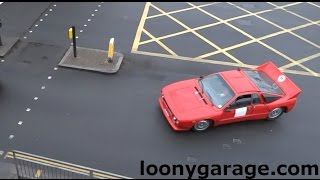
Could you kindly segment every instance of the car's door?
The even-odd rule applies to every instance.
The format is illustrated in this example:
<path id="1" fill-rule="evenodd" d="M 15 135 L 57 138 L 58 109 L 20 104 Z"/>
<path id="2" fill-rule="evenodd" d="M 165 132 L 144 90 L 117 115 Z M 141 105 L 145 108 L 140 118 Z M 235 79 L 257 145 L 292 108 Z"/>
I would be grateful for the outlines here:
<path id="1" fill-rule="evenodd" d="M 282 96 L 280 95 L 269 93 L 265 93 L 265 92 L 261 94 L 261 96 L 265 103 L 267 108 L 268 108 L 268 111 L 270 111 L 275 108 L 279 106 L 277 99 L 278 100 L 282 98 Z"/>
<path id="2" fill-rule="evenodd" d="M 230 105 L 226 107 L 223 111 L 219 124 L 224 124 L 242 121 L 246 120 L 251 117 L 253 107 L 252 104 L 252 94 L 244 94 L 239 96 L 234 100 L 234 101 L 230 103 Z"/>
<path id="3" fill-rule="evenodd" d="M 252 109 L 250 114 L 248 114 L 248 120 L 258 120 L 266 118 L 269 112 L 269 109 L 263 101 L 262 97 L 257 93 L 253 93 L 251 97 L 251 99 Z"/>

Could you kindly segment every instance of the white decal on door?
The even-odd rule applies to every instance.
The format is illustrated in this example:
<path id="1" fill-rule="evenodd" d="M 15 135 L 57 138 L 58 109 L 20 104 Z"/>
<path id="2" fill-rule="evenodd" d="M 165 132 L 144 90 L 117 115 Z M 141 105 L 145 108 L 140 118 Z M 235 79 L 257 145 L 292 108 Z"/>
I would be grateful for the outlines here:
<path id="1" fill-rule="evenodd" d="M 233 117 L 238 117 L 246 115 L 247 109 L 247 107 L 241 107 L 243 108 L 239 108 L 235 110 L 235 116 Z"/>

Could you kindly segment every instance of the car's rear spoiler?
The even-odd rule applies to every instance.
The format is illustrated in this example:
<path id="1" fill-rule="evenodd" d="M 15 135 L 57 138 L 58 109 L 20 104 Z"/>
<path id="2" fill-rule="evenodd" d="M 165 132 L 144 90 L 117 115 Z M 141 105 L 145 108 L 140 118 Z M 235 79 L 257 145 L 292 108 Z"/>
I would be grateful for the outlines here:
<path id="1" fill-rule="evenodd" d="M 262 71 L 267 74 L 270 78 L 276 82 L 279 87 L 283 90 L 288 99 L 295 98 L 299 95 L 302 91 L 297 85 L 286 76 L 282 73 L 276 65 L 270 61 L 270 62 L 265 63 L 257 67 L 256 69 Z"/>

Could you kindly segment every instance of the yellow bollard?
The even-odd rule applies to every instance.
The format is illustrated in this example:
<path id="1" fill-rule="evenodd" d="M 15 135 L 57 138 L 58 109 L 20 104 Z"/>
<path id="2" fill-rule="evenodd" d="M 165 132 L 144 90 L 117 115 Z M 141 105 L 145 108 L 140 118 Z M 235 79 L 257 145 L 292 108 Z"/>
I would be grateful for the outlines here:
<path id="1" fill-rule="evenodd" d="M 73 32 L 72 28 L 69 28 L 68 35 L 68 37 L 70 40 L 73 39 Z"/>
<path id="2" fill-rule="evenodd" d="M 114 38 L 111 38 L 109 42 L 109 45 L 107 54 L 108 58 L 108 62 L 111 63 L 113 62 L 114 50 Z"/>

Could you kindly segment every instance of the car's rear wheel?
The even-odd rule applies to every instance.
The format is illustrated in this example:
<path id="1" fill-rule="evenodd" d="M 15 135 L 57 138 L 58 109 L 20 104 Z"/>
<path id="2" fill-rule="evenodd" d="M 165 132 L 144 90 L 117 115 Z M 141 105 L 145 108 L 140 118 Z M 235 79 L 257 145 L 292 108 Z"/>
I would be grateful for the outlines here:
<path id="1" fill-rule="evenodd" d="M 192 129 L 195 131 L 199 132 L 200 131 L 204 131 L 208 129 L 212 126 L 212 121 L 210 120 L 201 120 L 203 121 L 199 121 L 194 124 Z"/>
<path id="2" fill-rule="evenodd" d="M 280 107 L 276 108 L 269 112 L 267 119 L 270 120 L 274 120 L 279 118 L 284 112 L 284 108 Z"/>

